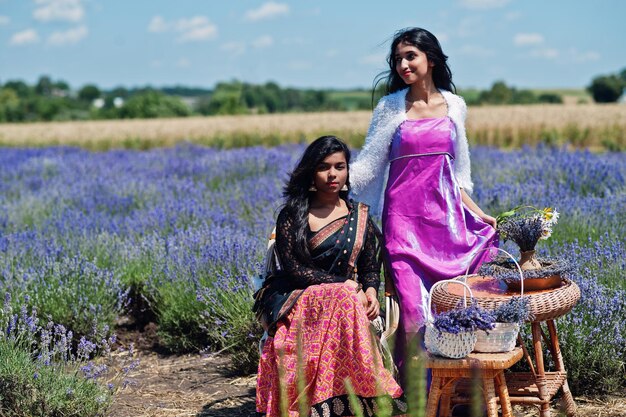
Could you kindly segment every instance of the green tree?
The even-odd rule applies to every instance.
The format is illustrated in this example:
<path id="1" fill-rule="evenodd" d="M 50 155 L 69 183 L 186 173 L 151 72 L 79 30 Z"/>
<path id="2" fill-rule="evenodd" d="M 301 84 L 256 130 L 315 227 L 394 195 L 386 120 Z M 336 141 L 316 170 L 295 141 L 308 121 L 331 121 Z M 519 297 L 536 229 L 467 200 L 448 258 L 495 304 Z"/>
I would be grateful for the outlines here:
<path id="1" fill-rule="evenodd" d="M 119 115 L 123 118 L 145 118 L 174 117 L 187 116 L 191 113 L 189 107 L 176 97 L 167 96 L 160 92 L 148 90 L 137 94 L 128 99 L 119 111 Z"/>
<path id="2" fill-rule="evenodd" d="M 39 95 L 46 96 L 50 96 L 52 92 L 53 87 L 53 83 L 50 77 L 45 75 L 40 77 L 36 85 L 35 86 L 35 92 Z"/>
<path id="3" fill-rule="evenodd" d="M 0 89 L 0 122 L 12 122 L 21 120 L 19 112 L 20 108 L 20 101 L 18 96 L 15 91 L 10 88 L 4 88 Z"/>
<path id="4" fill-rule="evenodd" d="M 561 104 L 563 103 L 563 99 L 561 95 L 554 93 L 543 93 L 538 96 L 538 101 L 542 103 Z"/>
<path id="5" fill-rule="evenodd" d="M 205 114 L 209 114 L 213 115 L 218 114 L 245 114 L 249 112 L 248 108 L 243 98 L 244 85 L 240 82 L 235 80 L 228 83 L 223 82 L 217 84 L 206 107 Z"/>
<path id="6" fill-rule="evenodd" d="M 492 86 L 490 90 L 485 91 L 481 92 L 479 99 L 480 103 L 495 104 L 507 104 L 511 102 L 513 97 L 513 90 L 506 85 L 503 81 L 496 81 Z"/>
<path id="7" fill-rule="evenodd" d="M 593 97 L 595 102 L 602 103 L 607 103 L 616 102 L 623 93 L 624 85 L 624 81 L 616 75 L 609 75 L 607 76 L 599 76 L 593 79 L 591 85 L 587 87 L 587 89 Z"/>
<path id="8" fill-rule="evenodd" d="M 97 98 L 101 97 L 101 92 L 99 88 L 95 85 L 91 84 L 87 84 L 80 89 L 78 93 L 78 97 L 79 99 L 90 103 Z"/>
<path id="9" fill-rule="evenodd" d="M 532 104 L 537 103 L 537 96 L 530 90 L 520 90 L 512 89 L 512 93 L 511 104 Z"/>
<path id="10" fill-rule="evenodd" d="M 33 95 L 33 89 L 24 82 L 20 80 L 12 80 L 5 83 L 4 87 L 12 90 L 16 93 L 19 98 L 25 98 Z"/>

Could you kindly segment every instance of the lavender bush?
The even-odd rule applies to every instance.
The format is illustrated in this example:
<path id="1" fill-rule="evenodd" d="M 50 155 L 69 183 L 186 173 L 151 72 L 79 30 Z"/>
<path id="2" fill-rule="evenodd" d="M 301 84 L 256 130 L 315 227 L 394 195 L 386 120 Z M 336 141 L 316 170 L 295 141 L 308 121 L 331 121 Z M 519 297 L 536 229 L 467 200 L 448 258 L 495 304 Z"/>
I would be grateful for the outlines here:
<path id="1" fill-rule="evenodd" d="M 304 148 L 300 144 L 267 149 L 258 147 L 225 151 L 185 144 L 173 148 L 142 151 L 114 150 L 95 154 L 75 148 L 6 149 L 0 150 L 0 291 L 13 294 L 12 309 L 35 305 L 41 317 L 49 316 L 76 333 L 88 333 L 89 328 L 112 329 L 119 315 L 135 314 L 137 319 L 156 319 L 162 342 L 174 352 L 202 349 L 236 351 L 247 369 L 255 368 L 258 331 L 250 308 L 252 303 L 251 277 L 260 272 L 266 241 L 280 203 L 281 186 Z M 489 148 L 473 148 L 474 198 L 485 211 L 494 214 L 525 203 L 541 207 L 557 204 L 562 216 L 550 240 L 539 246 L 538 256 L 567 259 L 574 267 L 572 277 L 583 290 L 581 302 L 571 313 L 558 320 L 562 351 L 575 389 L 579 392 L 590 386 L 604 392 L 625 387 L 626 281 L 625 277 L 626 237 L 626 159 L 623 154 L 576 152 L 548 148 L 526 149 L 505 152 Z"/>
<path id="2" fill-rule="evenodd" d="M 0 314 L 0 414 L 15 416 L 70 416 L 79 417 L 104 416 L 115 391 L 128 382 L 126 377 L 137 364 L 131 350 L 116 369 L 111 354 L 111 346 L 115 341 L 115 336 L 105 338 L 106 331 L 94 333 L 92 340 L 82 337 L 76 341 L 72 331 L 49 320 L 45 325 L 41 324 L 35 309 L 29 309 L 24 305 L 16 312 L 11 303 L 11 296 L 7 293 Z"/>

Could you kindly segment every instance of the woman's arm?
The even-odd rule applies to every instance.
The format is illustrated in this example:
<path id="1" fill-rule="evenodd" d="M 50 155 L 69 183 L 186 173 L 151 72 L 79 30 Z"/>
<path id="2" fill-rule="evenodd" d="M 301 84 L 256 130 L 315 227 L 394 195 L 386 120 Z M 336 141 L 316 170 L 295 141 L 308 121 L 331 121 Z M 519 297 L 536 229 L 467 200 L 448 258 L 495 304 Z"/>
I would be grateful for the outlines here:
<path id="1" fill-rule="evenodd" d="M 466 192 L 463 188 L 460 189 L 461 193 L 462 201 L 468 208 L 482 219 L 486 223 L 490 225 L 495 228 L 497 227 L 497 223 L 495 218 L 491 216 L 486 214 L 471 198 Z"/>
<path id="2" fill-rule="evenodd" d="M 327 272 L 304 265 L 295 255 L 296 248 L 295 235 L 295 226 L 293 218 L 283 209 L 277 219 L 276 244 L 276 252 L 280 260 L 282 270 L 294 286 L 296 288 L 305 288 L 311 285 L 326 283 L 344 282 L 348 278 L 327 273 Z"/>
<path id="3" fill-rule="evenodd" d="M 365 306 L 367 317 L 372 320 L 379 314 L 380 308 L 377 296 L 380 283 L 380 274 L 381 266 L 378 255 L 378 240 L 375 226 L 369 217 L 367 227 L 364 246 L 357 260 L 357 268 L 358 280 L 362 283 L 367 302 Z"/>

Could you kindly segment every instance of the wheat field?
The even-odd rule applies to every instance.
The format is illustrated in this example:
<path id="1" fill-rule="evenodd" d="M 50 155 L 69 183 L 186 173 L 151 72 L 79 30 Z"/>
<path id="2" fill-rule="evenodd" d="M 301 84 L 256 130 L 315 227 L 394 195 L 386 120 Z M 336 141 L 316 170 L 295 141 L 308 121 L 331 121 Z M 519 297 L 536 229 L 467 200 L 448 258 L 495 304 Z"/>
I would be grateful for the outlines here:
<path id="1" fill-rule="evenodd" d="M 170 146 L 182 141 L 186 141 L 222 147 L 231 147 L 255 145 L 275 145 L 280 143 L 309 141 L 321 134 L 334 134 L 345 139 L 353 146 L 361 146 L 371 117 L 371 111 L 353 112 L 290 113 L 286 114 L 198 117 L 163 119 L 83 121 L 16 124 L 0 124 L 0 145 L 15 147 L 62 145 L 78 146 L 96 150 L 115 148 L 149 148 L 157 146 Z M 503 147 L 518 147 L 524 145 L 534 145 L 541 142 L 553 145 L 570 144 L 576 147 L 617 150 L 626 149 L 626 105 L 620 104 L 601 105 L 586 104 L 580 105 L 483 106 L 469 108 L 467 123 L 468 136 L 471 143 Z"/>

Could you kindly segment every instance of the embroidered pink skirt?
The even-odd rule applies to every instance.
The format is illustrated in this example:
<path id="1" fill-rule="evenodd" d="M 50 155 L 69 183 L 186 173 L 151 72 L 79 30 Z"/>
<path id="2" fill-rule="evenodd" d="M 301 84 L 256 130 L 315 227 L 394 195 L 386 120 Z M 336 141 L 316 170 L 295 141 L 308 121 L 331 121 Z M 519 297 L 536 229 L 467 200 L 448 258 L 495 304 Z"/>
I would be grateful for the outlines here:
<path id="1" fill-rule="evenodd" d="M 313 416 L 347 416 L 355 414 L 349 403 L 345 381 L 350 381 L 365 415 L 373 416 L 382 400 L 393 410 L 392 415 L 405 414 L 407 406 L 402 395 L 402 390 L 382 364 L 382 359 L 363 308 L 354 292 L 342 283 L 310 286 L 306 289 L 286 318 L 279 324 L 275 336 L 266 340 L 259 364 L 256 401 L 256 407 L 259 414 L 274 417 L 281 417 L 281 395 L 285 395 L 282 406 L 287 416 L 298 416 L 302 400 L 306 402 L 306 410 Z M 299 398 L 298 391 L 299 377 L 305 393 Z"/>

